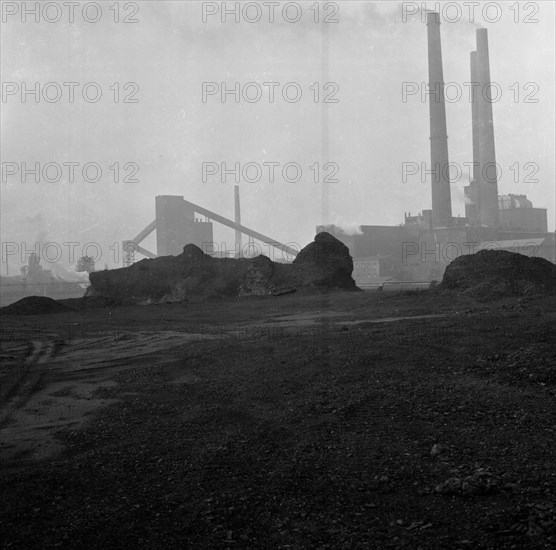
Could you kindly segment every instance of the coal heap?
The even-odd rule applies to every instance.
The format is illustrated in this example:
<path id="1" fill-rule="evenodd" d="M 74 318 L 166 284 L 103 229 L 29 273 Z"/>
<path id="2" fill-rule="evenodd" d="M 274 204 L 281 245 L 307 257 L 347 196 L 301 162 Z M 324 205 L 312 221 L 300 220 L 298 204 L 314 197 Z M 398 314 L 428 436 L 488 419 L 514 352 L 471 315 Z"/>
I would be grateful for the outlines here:
<path id="1" fill-rule="evenodd" d="M 1 314 L 24 315 L 51 314 L 69 312 L 74 310 L 66 306 L 49 297 L 41 296 L 27 296 L 1 309 Z"/>
<path id="2" fill-rule="evenodd" d="M 333 289 L 358 290 L 352 277 L 353 263 L 347 247 L 332 235 L 322 232 L 317 235 L 312 243 L 302 249 L 292 264 L 277 263 L 262 255 L 251 259 L 214 258 L 206 254 L 197 246 L 189 244 L 184 247 L 183 254 L 142 260 L 126 268 L 90 273 L 90 284 L 85 297 L 99 297 L 136 303 L 153 303 L 199 301 L 214 298 L 279 295 L 293 292 L 316 293 Z"/>
<path id="3" fill-rule="evenodd" d="M 520 296 L 532 294 L 551 294 L 556 293 L 556 265 L 543 258 L 537 257 L 531 257 L 516 253 L 498 250 L 484 250 L 472 255 L 464 255 L 457 258 L 446 268 L 442 283 L 439 287 L 481 297 L 487 297 Z"/>
<path id="4" fill-rule="evenodd" d="M 327 232 L 322 232 L 316 235 L 314 241 L 301 250 L 292 263 L 294 267 L 304 272 L 307 278 L 311 280 L 313 285 L 328 288 L 344 288 L 353 289 L 356 285 L 352 278 L 353 262 L 346 245 Z"/>

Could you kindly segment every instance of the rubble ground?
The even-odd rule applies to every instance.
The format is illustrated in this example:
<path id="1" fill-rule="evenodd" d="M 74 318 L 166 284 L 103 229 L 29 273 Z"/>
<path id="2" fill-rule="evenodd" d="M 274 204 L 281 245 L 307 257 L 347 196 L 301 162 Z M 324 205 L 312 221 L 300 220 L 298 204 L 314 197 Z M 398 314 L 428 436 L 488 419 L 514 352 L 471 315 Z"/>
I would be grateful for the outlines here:
<path id="1" fill-rule="evenodd" d="M 238 299 L 214 303 L 90 308 L 41 316 L 4 316 L 1 321 L 0 378 L 3 394 L 0 443 L 0 530 L 5 548 L 98 548 L 295 549 L 420 548 L 425 549 L 556 548 L 556 337 L 556 296 L 509 297 L 485 302 L 468 295 L 426 291 L 417 293 L 341 292 L 320 295 Z M 64 340 L 48 360 L 24 366 L 25 345 L 33 338 Z"/>

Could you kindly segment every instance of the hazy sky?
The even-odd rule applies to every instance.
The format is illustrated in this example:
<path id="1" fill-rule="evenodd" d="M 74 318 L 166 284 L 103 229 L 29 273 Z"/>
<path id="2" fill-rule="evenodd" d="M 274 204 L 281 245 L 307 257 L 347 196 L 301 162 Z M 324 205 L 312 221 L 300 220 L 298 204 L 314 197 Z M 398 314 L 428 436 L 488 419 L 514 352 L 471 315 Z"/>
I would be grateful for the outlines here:
<path id="1" fill-rule="evenodd" d="M 265 171 L 260 182 L 241 181 L 242 223 L 281 241 L 307 244 L 322 221 L 321 188 L 309 167 L 323 164 L 323 102 L 315 103 L 312 84 L 328 82 L 337 83 L 336 103 L 328 104 L 328 160 L 339 165 L 338 182 L 328 184 L 329 221 L 344 224 L 402 224 L 404 213 L 430 208 L 430 184 L 419 175 L 402 182 L 402 163 L 430 163 L 428 105 L 415 95 L 402 102 L 403 82 L 422 87 L 427 80 L 427 30 L 418 13 L 403 21 L 401 2 L 339 2 L 336 16 L 322 5 L 319 15 L 339 19 L 327 25 L 328 69 L 323 66 L 323 23 L 314 23 L 314 2 L 297 2 L 302 9 L 301 21 L 292 24 L 282 18 L 283 3 L 276 8 L 275 22 L 269 24 L 266 6 L 260 23 L 221 21 L 219 13 L 202 21 L 202 2 L 139 1 L 135 15 L 122 3 L 117 24 L 111 2 L 99 2 L 103 12 L 98 23 L 86 22 L 78 5 L 72 24 L 64 5 L 60 22 L 21 20 L 22 2 L 12 3 L 20 12 L 6 16 L 1 26 L 1 77 L 5 92 L 17 91 L 2 98 L 1 159 L 3 163 L 58 163 L 64 170 L 61 181 L 21 182 L 21 174 L 7 175 L 1 185 L 2 241 L 99 242 L 105 261 L 112 265 L 110 244 L 133 237 L 154 219 L 154 196 L 174 193 L 225 216 L 233 217 L 233 175 L 224 184 L 215 175 L 202 182 L 202 163 L 278 162 L 276 182 L 268 183 Z M 536 206 L 548 208 L 549 231 L 555 228 L 555 3 L 540 1 L 537 10 L 510 11 L 515 2 L 500 2 L 500 20 L 489 24 L 481 13 L 483 1 L 476 10 L 474 23 L 469 23 L 467 2 L 460 3 L 464 17 L 458 22 L 441 21 L 445 81 L 460 84 L 463 96 L 447 106 L 450 161 L 458 163 L 471 162 L 471 108 L 468 98 L 469 52 L 474 49 L 475 27 L 489 28 L 492 80 L 499 84 L 503 97 L 493 105 L 497 156 L 502 171 L 499 193 L 526 193 Z M 264 95 L 255 103 L 211 96 L 202 102 L 202 82 L 258 83 Z M 36 102 L 31 94 L 23 104 L 20 87 L 33 88 L 38 81 L 42 93 L 49 81 L 61 85 L 61 100 Z M 468 183 L 465 167 L 463 177 L 452 184 L 453 213 L 464 215 L 463 186 Z M 84 182 L 80 171 L 87 162 L 100 164 L 104 175 L 98 183 Z M 291 162 L 302 166 L 302 180 L 289 184 L 280 176 L 283 166 Z M 114 161 L 120 163 L 120 181 L 130 170 L 125 163 L 138 164 L 137 183 L 114 181 Z M 302 92 L 301 101 L 288 103 L 281 96 L 285 83 L 297 82 Z M 456 18 L 455 2 L 409 2 L 405 7 L 451 5 L 444 15 L 450 20 Z M 215 226 L 216 241 L 233 240 L 233 231 Z M 100 88 L 103 97 L 95 104 L 82 98 L 85 83 L 90 97 Z M 275 103 L 270 103 L 264 82 L 277 82 Z M 78 163 L 73 184 L 68 181 L 66 162 Z M 121 102 L 135 89 L 124 84 L 137 83 L 136 103 Z M 69 88 L 63 82 L 76 82 L 74 103 L 69 103 Z M 526 182 L 536 165 L 538 182 Z M 50 98 L 57 98 L 55 85 L 46 90 Z M 96 15 L 93 7 L 85 13 L 91 21 Z M 120 102 L 113 101 L 116 87 L 120 93 Z M 54 6 L 46 17 L 56 19 Z M 120 22 L 126 15 L 137 23 Z M 155 249 L 152 237 L 146 248 Z M 539 103 L 523 102 L 528 96 Z M 255 86 L 246 91 L 253 98 Z M 255 17 L 253 6 L 246 16 Z"/>

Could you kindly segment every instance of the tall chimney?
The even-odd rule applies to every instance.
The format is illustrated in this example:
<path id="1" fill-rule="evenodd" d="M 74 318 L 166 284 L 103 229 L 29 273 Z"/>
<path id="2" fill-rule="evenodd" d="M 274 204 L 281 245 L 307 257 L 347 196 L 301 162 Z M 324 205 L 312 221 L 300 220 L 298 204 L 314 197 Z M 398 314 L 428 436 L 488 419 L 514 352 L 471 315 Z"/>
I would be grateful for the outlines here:
<path id="1" fill-rule="evenodd" d="M 239 187 L 238 185 L 234 185 L 234 209 L 235 215 L 234 220 L 236 224 L 241 224 L 240 202 Z M 235 241 L 234 248 L 238 251 L 236 255 L 241 258 L 242 252 L 242 232 L 236 229 L 235 234 Z"/>
<path id="2" fill-rule="evenodd" d="M 451 225 L 452 217 L 449 166 L 445 104 L 440 29 L 440 18 L 437 12 L 427 12 L 428 44 L 429 91 L 430 121 L 431 162 L 432 220 L 433 227 L 446 227 Z"/>
<path id="3" fill-rule="evenodd" d="M 472 118 L 472 138 L 473 164 L 472 173 L 470 176 L 470 184 L 464 188 L 466 201 L 465 210 L 465 214 L 471 225 L 480 225 L 480 191 L 479 148 L 479 130 L 478 107 L 477 97 L 478 93 L 477 60 L 476 52 L 471 52 L 470 57 L 470 79 L 472 84 L 470 92 L 471 96 Z"/>
<path id="4" fill-rule="evenodd" d="M 472 83 L 478 83 L 477 66 L 477 52 L 475 51 L 470 53 L 471 88 L 472 123 L 472 138 L 473 160 L 473 168 L 472 179 L 478 186 L 480 177 L 479 162 L 479 129 L 478 106 L 477 98 L 480 93 L 477 89 L 477 84 Z"/>
<path id="5" fill-rule="evenodd" d="M 476 31 L 477 48 L 476 59 L 476 72 L 478 85 L 476 99 L 477 105 L 478 127 L 478 153 L 480 192 L 480 209 L 479 218 L 482 226 L 499 227 L 499 216 L 497 176 L 494 135 L 492 100 L 492 90 L 490 78 L 488 35 L 487 29 L 481 28 Z"/>

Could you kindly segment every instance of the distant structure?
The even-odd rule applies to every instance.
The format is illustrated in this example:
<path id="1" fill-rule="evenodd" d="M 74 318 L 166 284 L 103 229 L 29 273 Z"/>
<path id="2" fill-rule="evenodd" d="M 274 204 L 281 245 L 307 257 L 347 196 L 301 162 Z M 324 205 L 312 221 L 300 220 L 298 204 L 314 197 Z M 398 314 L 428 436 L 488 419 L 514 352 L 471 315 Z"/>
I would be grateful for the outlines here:
<path id="1" fill-rule="evenodd" d="M 47 296 L 55 299 L 74 298 L 82 297 L 88 284 L 85 281 L 79 282 L 67 280 L 40 265 L 40 256 L 35 253 L 30 253 L 27 259 L 27 264 L 20 268 L 20 276 L 8 277 L 0 277 L 0 306 L 4 306 L 16 301 L 26 296 L 37 295 Z M 70 274 L 63 267 L 56 272 Z"/>
<path id="2" fill-rule="evenodd" d="M 428 38 L 428 55 L 429 89 L 434 95 L 435 100 L 430 102 L 430 137 L 432 181 L 432 224 L 436 227 L 447 227 L 451 225 L 452 215 L 449 170 L 448 140 L 444 91 L 444 85 L 441 42 L 439 13 L 432 12 L 427 14 Z"/>
<path id="3" fill-rule="evenodd" d="M 246 248 L 253 249 L 253 238 L 284 252 L 293 259 L 298 251 L 289 246 L 249 228 L 241 224 L 239 186 L 234 187 L 235 220 L 231 220 L 201 206 L 185 200 L 183 196 L 163 195 L 155 197 L 155 208 L 156 218 L 143 230 L 134 239 L 123 241 L 123 266 L 128 266 L 135 261 L 137 252 L 148 258 L 181 254 L 186 244 L 194 244 L 210 255 L 225 257 L 231 256 L 238 257 L 244 254 L 241 237 L 244 233 L 250 238 Z M 218 244 L 214 243 L 213 230 L 213 221 L 235 230 L 235 241 L 234 251 L 218 250 Z M 157 253 L 155 254 L 141 246 L 142 241 L 156 229 L 156 239 Z M 196 215 L 204 216 L 204 220 L 196 217 Z"/>
<path id="4" fill-rule="evenodd" d="M 427 22 L 431 175 L 431 207 L 416 215 L 407 212 L 400 226 L 361 225 L 358 234 L 349 235 L 339 227 L 328 224 L 317 226 L 317 232 L 327 231 L 347 245 L 354 260 L 354 277 L 360 287 L 380 286 L 387 282 L 428 282 L 440 279 L 447 265 L 459 255 L 473 253 L 486 248 L 507 250 L 543 257 L 556 263 L 556 234 L 548 232 L 546 208 L 535 208 L 525 195 L 498 195 L 493 108 L 488 93 L 491 89 L 488 33 L 486 29 L 476 29 L 476 51 L 470 53 L 470 69 L 473 95 L 471 99 L 473 169 L 468 186 L 464 187 L 465 201 L 465 217 L 453 217 L 450 185 L 449 156 L 440 24 L 440 15 L 435 12 L 427 12 Z M 162 195 L 155 198 L 156 218 L 133 239 L 123 242 L 123 266 L 134 263 L 136 253 L 149 257 L 181 254 L 184 244 L 193 243 L 211 255 L 230 256 L 248 255 L 242 245 L 242 234 L 248 237 L 246 249 L 256 249 L 254 239 L 273 246 L 295 258 L 297 250 L 242 225 L 238 185 L 234 189 L 235 214 L 233 220 L 186 200 L 182 196 Z M 213 237 L 213 223 L 219 223 L 234 230 L 236 243 L 233 251 L 219 251 Z M 153 253 L 140 245 L 155 229 L 157 253 Z"/>
<path id="5" fill-rule="evenodd" d="M 487 99 L 491 85 L 487 28 L 476 29 L 476 51 L 470 54 L 471 81 L 479 84 L 471 87 L 475 92 L 472 98 L 472 132 L 473 172 L 469 185 L 464 188 L 466 202 L 465 217 L 453 217 L 451 205 L 447 126 L 446 120 L 439 13 L 429 11 L 427 15 L 430 127 L 432 209 L 416 215 L 406 214 L 404 223 L 399 226 L 361 225 L 359 234 L 348 235 L 335 225 L 317 226 L 317 231 L 328 231 L 347 245 L 354 259 L 354 277 L 359 286 L 378 286 L 387 281 L 428 281 L 441 279 L 446 266 L 459 255 L 473 253 L 485 248 L 506 250 L 543 257 L 556 263 L 556 241 L 554 233 L 548 233 L 546 208 L 535 208 L 525 195 L 498 195 L 498 191 L 492 102 Z"/>
<path id="6" fill-rule="evenodd" d="M 44 270 L 40 264 L 40 258 L 34 253 L 30 253 L 28 260 L 28 265 L 21 267 L 21 281 L 24 286 L 31 285 L 43 286 L 51 284 L 56 280 L 53 276 L 51 270 Z"/>
<path id="7" fill-rule="evenodd" d="M 90 273 L 95 271 L 95 263 L 94 258 L 88 256 L 84 256 L 79 258 L 76 268 L 76 272 L 85 272 Z"/>
<path id="8" fill-rule="evenodd" d="M 196 217 L 194 207 L 180 197 L 164 195 L 155 197 L 157 256 L 180 255 L 185 244 L 191 243 L 201 247 L 203 243 L 213 243 L 213 224 L 209 221 L 204 221 Z"/>

